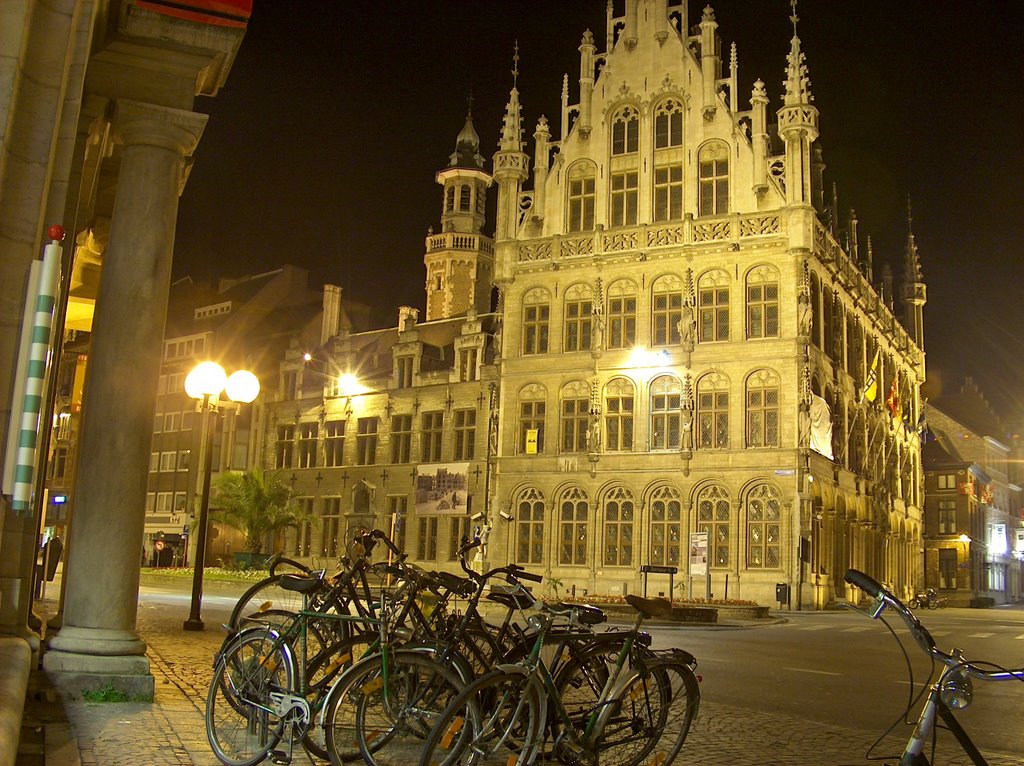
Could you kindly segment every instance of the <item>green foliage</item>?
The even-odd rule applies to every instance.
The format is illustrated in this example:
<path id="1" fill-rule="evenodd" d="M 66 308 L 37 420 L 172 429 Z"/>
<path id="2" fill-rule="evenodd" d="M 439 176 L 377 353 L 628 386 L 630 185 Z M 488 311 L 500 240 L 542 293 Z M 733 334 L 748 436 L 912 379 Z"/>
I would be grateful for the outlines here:
<path id="1" fill-rule="evenodd" d="M 251 553 L 262 553 L 264 540 L 269 534 L 283 528 L 296 526 L 306 518 L 278 473 L 267 473 L 257 467 L 243 473 L 228 472 L 219 475 L 214 483 L 211 504 L 218 508 L 210 513 L 212 517 L 242 532 L 245 536 L 244 549 Z"/>
<path id="2" fill-rule="evenodd" d="M 556 601 L 559 599 L 559 591 L 563 586 L 563 582 L 560 578 L 548 577 L 546 583 L 546 587 L 554 593 L 554 597 Z"/>
<path id="3" fill-rule="evenodd" d="M 130 696 L 108 684 L 107 686 L 98 689 L 82 691 L 82 696 L 86 701 L 96 703 L 112 703 L 132 701 Z"/>

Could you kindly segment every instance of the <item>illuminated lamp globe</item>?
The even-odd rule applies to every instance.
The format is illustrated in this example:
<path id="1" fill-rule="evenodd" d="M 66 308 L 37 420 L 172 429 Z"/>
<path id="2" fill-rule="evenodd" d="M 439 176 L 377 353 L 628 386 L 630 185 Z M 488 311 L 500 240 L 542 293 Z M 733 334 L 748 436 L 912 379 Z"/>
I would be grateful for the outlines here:
<path id="1" fill-rule="evenodd" d="M 227 378 L 225 389 L 228 397 L 233 401 L 241 403 L 249 403 L 255 400 L 260 390 L 260 384 L 258 378 L 251 372 L 247 370 L 237 370 Z"/>
<path id="2" fill-rule="evenodd" d="M 352 396 L 363 392 L 364 390 L 356 376 L 351 373 L 346 373 L 339 377 L 339 389 L 343 396 Z"/>
<path id="3" fill-rule="evenodd" d="M 212 397 L 218 395 L 224 389 L 227 379 L 224 369 L 217 362 L 207 361 L 201 363 L 191 370 L 185 380 L 185 391 L 191 398 L 202 399 L 207 396 Z"/>

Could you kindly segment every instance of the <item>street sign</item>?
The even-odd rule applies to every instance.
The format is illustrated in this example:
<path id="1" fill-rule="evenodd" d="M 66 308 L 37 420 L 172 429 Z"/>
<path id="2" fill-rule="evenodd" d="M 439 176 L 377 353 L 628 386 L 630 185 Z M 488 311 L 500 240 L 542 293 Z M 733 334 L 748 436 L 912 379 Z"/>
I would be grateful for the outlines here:
<path id="1" fill-rule="evenodd" d="M 696 532 L 690 534 L 689 557 L 689 572 L 690 576 L 707 576 L 708 532 Z"/>

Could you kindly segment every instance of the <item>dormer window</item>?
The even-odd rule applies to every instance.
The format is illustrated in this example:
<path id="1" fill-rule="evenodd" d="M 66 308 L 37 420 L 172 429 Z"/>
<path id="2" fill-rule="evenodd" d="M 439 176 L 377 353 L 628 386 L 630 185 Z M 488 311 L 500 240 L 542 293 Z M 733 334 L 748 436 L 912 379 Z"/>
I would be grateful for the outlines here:
<path id="1" fill-rule="evenodd" d="M 679 101 L 671 99 L 664 102 L 657 107 L 655 114 L 655 148 L 659 149 L 682 146 L 682 106 Z"/>

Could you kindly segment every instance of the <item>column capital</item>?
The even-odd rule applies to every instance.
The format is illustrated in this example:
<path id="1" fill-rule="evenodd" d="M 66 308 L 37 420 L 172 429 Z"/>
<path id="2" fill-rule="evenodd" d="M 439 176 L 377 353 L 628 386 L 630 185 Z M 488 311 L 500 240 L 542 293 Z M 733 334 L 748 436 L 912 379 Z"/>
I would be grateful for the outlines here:
<path id="1" fill-rule="evenodd" d="M 190 156 L 197 146 L 208 120 L 208 115 L 124 99 L 119 99 L 116 104 L 112 126 L 116 142 L 126 146 L 137 145 L 152 145 L 172 150 L 183 156 Z"/>

